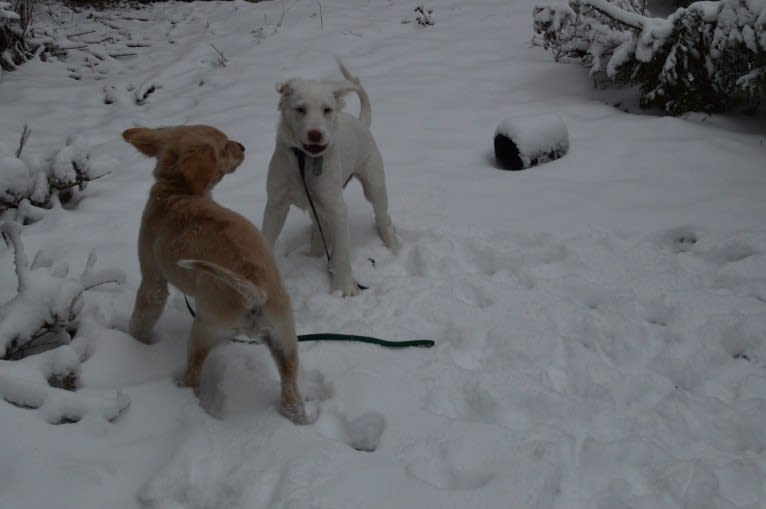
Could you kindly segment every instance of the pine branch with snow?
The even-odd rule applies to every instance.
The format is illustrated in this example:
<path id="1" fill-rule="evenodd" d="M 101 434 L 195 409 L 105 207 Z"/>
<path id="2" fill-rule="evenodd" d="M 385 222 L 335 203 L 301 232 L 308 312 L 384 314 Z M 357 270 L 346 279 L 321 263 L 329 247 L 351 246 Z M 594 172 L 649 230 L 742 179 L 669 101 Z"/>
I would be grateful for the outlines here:
<path id="1" fill-rule="evenodd" d="M 666 19 L 650 17 L 635 0 L 570 0 L 566 3 L 555 2 L 539 3 L 534 10 L 534 44 L 552 51 L 556 61 L 579 61 L 588 68 L 597 83 L 615 82 L 640 86 L 642 107 L 660 107 L 673 115 L 694 111 L 716 112 L 737 108 L 753 110 L 759 107 L 766 92 L 766 2 L 741 0 L 701 1 L 679 9 Z"/>

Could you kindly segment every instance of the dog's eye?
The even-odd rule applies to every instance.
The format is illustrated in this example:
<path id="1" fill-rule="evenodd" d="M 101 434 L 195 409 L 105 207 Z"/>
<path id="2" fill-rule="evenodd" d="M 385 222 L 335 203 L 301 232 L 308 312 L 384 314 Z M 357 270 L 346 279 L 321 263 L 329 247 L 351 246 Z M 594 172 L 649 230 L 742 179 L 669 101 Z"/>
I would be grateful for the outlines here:
<path id="1" fill-rule="evenodd" d="M 299 106 L 295 108 L 295 111 L 299 114 L 303 115 L 306 114 L 306 110 L 305 106 Z"/>
<path id="2" fill-rule="evenodd" d="M 324 110 L 324 114 L 327 115 L 331 114 L 333 110 L 329 107 L 325 107 Z"/>

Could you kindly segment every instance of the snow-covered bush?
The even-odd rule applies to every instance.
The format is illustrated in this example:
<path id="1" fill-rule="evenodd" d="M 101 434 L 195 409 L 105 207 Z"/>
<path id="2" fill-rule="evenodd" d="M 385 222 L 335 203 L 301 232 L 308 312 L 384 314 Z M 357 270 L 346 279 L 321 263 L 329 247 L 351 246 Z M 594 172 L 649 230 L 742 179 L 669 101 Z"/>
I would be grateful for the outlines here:
<path id="1" fill-rule="evenodd" d="M 25 253 L 21 237 L 22 225 L 10 221 L 0 224 L 0 232 L 14 250 L 14 262 L 18 283 L 16 296 L 0 307 L 0 359 L 9 360 L 17 359 L 57 346 L 69 344 L 79 324 L 79 317 L 83 307 L 83 296 L 86 291 L 107 283 L 122 283 L 125 275 L 118 269 L 93 270 L 96 260 L 95 254 L 92 250 L 80 277 L 69 277 L 69 268 L 67 264 L 58 263 L 44 252 L 38 252 L 30 264 Z"/>
<path id="2" fill-rule="evenodd" d="M 128 407 L 130 403 L 129 397 L 120 391 L 95 389 L 79 387 L 77 381 L 81 365 L 87 354 L 87 341 L 83 338 L 78 338 L 70 344 L 18 361 L 10 361 L 0 360 L 0 399 L 15 406 L 33 410 L 51 424 L 63 424 L 77 422 L 88 417 L 110 421 L 117 419 Z"/>
<path id="3" fill-rule="evenodd" d="M 17 295 L 0 307 L 0 399 L 19 407 L 34 409 L 50 424 L 75 423 L 88 416 L 113 421 L 130 405 L 127 396 L 118 391 L 107 391 L 82 388 L 80 382 L 80 369 L 88 354 L 88 340 L 78 333 L 84 313 L 84 294 L 89 290 L 107 283 L 122 284 L 125 275 L 118 269 L 93 270 L 97 258 L 92 250 L 79 277 L 70 277 L 68 264 L 56 261 L 44 252 L 38 252 L 30 264 L 25 252 L 21 237 L 22 225 L 16 222 L 9 221 L 0 224 L 0 233 L 14 251 L 14 267 L 18 282 Z"/>
<path id="4" fill-rule="evenodd" d="M 14 0 L 10 2 L 0 0 L 0 69 L 7 70 L 15 69 L 18 65 L 43 52 L 50 47 L 51 39 L 35 32 L 33 24 L 34 0 Z"/>
<path id="5" fill-rule="evenodd" d="M 578 60 L 588 67 L 596 83 L 611 81 L 640 86 L 642 107 L 660 107 L 671 114 L 695 111 L 717 112 L 735 108 L 753 110 L 759 107 L 766 93 L 766 0 L 738 0 L 700 1 L 678 10 L 666 19 L 649 17 L 636 0 L 570 0 L 566 3 L 557 2 L 539 3 L 534 10 L 534 43 L 552 51 L 556 60 Z"/>
<path id="6" fill-rule="evenodd" d="M 43 209 L 49 209 L 57 203 L 67 203 L 72 199 L 76 191 L 85 189 L 88 183 L 105 175 L 110 172 L 94 169 L 91 163 L 89 150 L 81 141 L 75 138 L 67 138 L 64 146 L 43 157 L 27 156 L 22 153 L 29 132 L 25 127 L 20 146 L 14 153 L 0 143 L 0 167 L 3 171 L 0 175 L 0 214 L 14 214 L 12 218 L 26 223 L 38 220 Z"/>

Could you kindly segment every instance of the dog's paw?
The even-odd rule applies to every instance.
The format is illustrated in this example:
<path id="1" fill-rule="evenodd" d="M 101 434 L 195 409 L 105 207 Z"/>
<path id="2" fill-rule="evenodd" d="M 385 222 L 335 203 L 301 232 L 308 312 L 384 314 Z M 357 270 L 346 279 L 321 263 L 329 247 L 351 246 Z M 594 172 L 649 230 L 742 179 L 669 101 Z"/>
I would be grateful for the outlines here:
<path id="1" fill-rule="evenodd" d="M 178 387 L 190 388 L 193 389 L 194 393 L 197 394 L 200 386 L 200 374 L 199 370 L 191 370 L 187 368 L 183 373 L 180 373 L 175 376 L 176 383 Z"/>
<path id="2" fill-rule="evenodd" d="M 354 280 L 351 276 L 345 277 L 335 275 L 333 287 L 333 292 L 340 291 L 343 297 L 350 297 L 358 295 L 360 293 L 360 289 Z"/>
<path id="3" fill-rule="evenodd" d="M 318 407 L 312 415 L 307 414 L 304 404 L 302 402 L 297 404 L 288 404 L 282 403 L 279 409 L 279 413 L 296 425 L 308 425 L 314 423 L 318 416 Z"/>
<path id="4" fill-rule="evenodd" d="M 155 343 L 155 339 L 154 334 L 150 331 L 146 331 L 129 327 L 128 332 L 133 338 L 142 343 L 149 345 Z"/>
<path id="5" fill-rule="evenodd" d="M 394 229 L 392 225 L 388 225 L 386 226 L 379 226 L 378 229 L 379 235 L 385 246 L 395 254 L 399 252 L 400 245 L 395 233 Z"/>
<path id="6" fill-rule="evenodd" d="M 386 247 L 394 254 L 398 254 L 400 247 L 400 245 L 398 239 L 394 236 L 392 236 L 390 240 L 385 242 Z"/>
<path id="7" fill-rule="evenodd" d="M 359 295 L 360 291 L 360 289 L 354 282 L 350 287 L 346 288 L 340 288 L 343 297 L 351 297 Z"/>

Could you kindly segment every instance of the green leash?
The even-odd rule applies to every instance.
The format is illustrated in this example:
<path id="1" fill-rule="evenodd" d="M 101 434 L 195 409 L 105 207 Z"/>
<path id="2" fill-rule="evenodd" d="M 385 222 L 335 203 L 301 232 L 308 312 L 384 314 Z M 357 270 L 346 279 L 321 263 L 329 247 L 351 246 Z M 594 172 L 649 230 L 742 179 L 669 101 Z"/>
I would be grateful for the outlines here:
<path id="1" fill-rule="evenodd" d="M 334 341 L 357 342 L 372 344 L 390 348 L 420 347 L 429 348 L 435 345 L 435 341 L 421 339 L 417 340 L 391 341 L 368 336 L 352 335 L 333 333 L 318 333 L 316 334 L 306 334 L 298 336 L 298 342 L 319 341 Z M 186 296 L 184 296 L 185 302 L 188 310 L 192 317 L 197 316 Z M 232 338 L 233 341 L 241 343 L 253 343 L 257 341 L 248 341 Z"/>
<path id="2" fill-rule="evenodd" d="M 432 340 L 426 340 L 422 339 L 418 340 L 394 341 L 385 340 L 373 337 L 354 335 L 349 335 L 333 333 L 319 333 L 317 334 L 306 334 L 298 336 L 298 342 L 317 341 L 342 341 L 367 343 L 392 348 L 417 347 L 422 347 L 429 348 L 434 346 L 435 342 Z"/>

